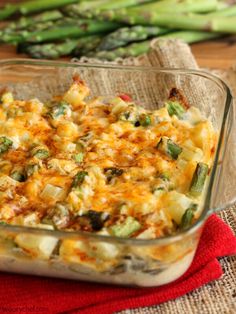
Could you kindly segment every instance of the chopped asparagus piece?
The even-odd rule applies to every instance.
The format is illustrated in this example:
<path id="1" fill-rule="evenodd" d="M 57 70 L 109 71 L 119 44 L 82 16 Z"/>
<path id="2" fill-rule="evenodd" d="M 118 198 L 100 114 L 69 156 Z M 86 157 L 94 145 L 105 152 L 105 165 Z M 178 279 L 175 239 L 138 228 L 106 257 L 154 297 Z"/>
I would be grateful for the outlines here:
<path id="1" fill-rule="evenodd" d="M 140 114 L 139 121 L 140 125 L 144 127 L 149 126 L 151 123 L 151 119 L 150 115 L 142 114 L 141 116 Z"/>
<path id="2" fill-rule="evenodd" d="M 0 138 L 0 154 L 4 153 L 10 149 L 12 147 L 13 143 L 11 140 L 4 136 L 3 136 L 1 137 Z"/>
<path id="3" fill-rule="evenodd" d="M 167 107 L 168 112 L 170 116 L 176 115 L 179 119 L 181 119 L 183 115 L 186 111 L 183 106 L 179 103 L 178 102 L 168 101 L 166 105 Z"/>
<path id="4" fill-rule="evenodd" d="M 72 183 L 72 187 L 76 187 L 80 186 L 83 182 L 85 178 L 88 174 L 88 172 L 84 171 L 79 171 L 74 178 Z"/>
<path id="5" fill-rule="evenodd" d="M 157 145 L 157 149 L 164 153 L 172 158 L 172 159 L 177 160 L 179 155 L 182 151 L 182 148 L 178 145 L 175 143 L 170 139 L 166 137 L 162 137 L 160 141 L 159 141 Z"/>
<path id="6" fill-rule="evenodd" d="M 194 218 L 194 212 L 196 211 L 197 207 L 196 203 L 195 205 L 194 203 L 191 207 L 186 210 L 182 217 L 180 225 L 180 229 L 185 229 L 191 226 L 193 218 Z"/>
<path id="7" fill-rule="evenodd" d="M 35 147 L 32 151 L 32 156 L 33 156 L 39 159 L 45 159 L 49 157 L 50 155 L 49 151 L 47 149 L 39 148 Z"/>
<path id="8" fill-rule="evenodd" d="M 173 159 L 177 160 L 179 155 L 182 151 L 182 148 L 176 144 L 171 140 L 169 138 L 167 145 L 167 151 L 168 155 L 170 155 Z"/>
<path id="9" fill-rule="evenodd" d="M 84 155 L 81 151 L 80 153 L 79 153 L 75 155 L 74 154 L 74 158 L 77 163 L 81 163 L 83 161 Z"/>
<path id="10" fill-rule="evenodd" d="M 20 182 L 24 182 L 26 179 L 26 178 L 23 172 L 21 171 L 13 171 L 10 176 L 12 176 L 10 177 L 16 181 Z"/>
<path id="11" fill-rule="evenodd" d="M 200 162 L 201 163 L 198 163 L 195 171 L 193 176 L 190 188 L 190 194 L 194 196 L 198 196 L 202 193 L 204 186 L 205 181 L 208 173 L 208 165 Z"/>
<path id="12" fill-rule="evenodd" d="M 50 21 L 54 21 L 63 18 L 63 14 L 58 10 L 50 10 L 52 11 L 48 11 L 32 16 L 26 17 L 24 16 L 19 19 L 19 20 L 9 23 L 3 30 L 5 32 L 9 32 L 13 30 L 16 30 L 28 28 L 28 27 L 36 24 L 37 23 L 42 23 Z"/>
<path id="13" fill-rule="evenodd" d="M 130 237 L 130 236 L 141 228 L 141 224 L 134 218 L 130 216 L 128 217 L 127 217 L 123 223 L 117 224 L 111 227 L 111 231 L 114 236 L 121 237 Z"/>
<path id="14" fill-rule="evenodd" d="M 50 114 L 53 119 L 55 119 L 59 117 L 60 116 L 65 114 L 69 107 L 69 104 L 67 102 L 63 101 L 58 104 L 58 105 L 53 107 L 51 112 Z"/>

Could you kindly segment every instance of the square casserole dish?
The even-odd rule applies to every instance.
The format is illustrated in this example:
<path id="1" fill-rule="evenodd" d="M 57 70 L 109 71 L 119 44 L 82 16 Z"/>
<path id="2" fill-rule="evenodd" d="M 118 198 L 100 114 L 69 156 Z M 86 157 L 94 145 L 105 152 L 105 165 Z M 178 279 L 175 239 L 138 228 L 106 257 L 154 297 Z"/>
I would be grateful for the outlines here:
<path id="1" fill-rule="evenodd" d="M 234 179 L 229 175 L 236 168 L 234 159 L 235 145 L 232 135 L 233 113 L 232 98 L 228 87 L 218 78 L 200 71 L 175 69 L 162 69 L 146 67 L 129 67 L 96 65 L 60 62 L 21 60 L 2 60 L 0 64 L 0 90 L 6 88 L 12 91 L 16 99 L 25 99 L 38 98 L 42 101 L 47 101 L 53 95 L 63 93 L 71 84 L 73 75 L 78 74 L 89 86 L 93 96 L 98 95 L 106 96 L 125 93 L 131 95 L 136 102 L 149 109 L 158 109 L 167 98 L 171 88 L 176 87 L 181 90 L 188 100 L 190 104 L 200 109 L 219 133 L 218 143 L 213 166 L 204 198 L 203 210 L 198 220 L 189 228 L 175 235 L 150 240 L 130 238 L 120 238 L 89 233 L 79 231 L 75 232 L 41 229 L 11 225 L 0 225 L 0 270 L 10 272 L 48 276 L 113 284 L 139 286 L 157 286 L 172 282 L 185 273 L 192 261 L 197 248 L 204 224 L 208 216 L 217 210 L 221 210 L 234 201 L 235 185 Z M 25 253 L 13 240 L 18 236 L 32 246 L 34 252 L 45 252 L 42 254 Z M 76 248 L 86 247 L 86 254 L 91 258 L 86 258 L 76 253 Z M 226 145 L 230 145 L 229 151 Z"/>

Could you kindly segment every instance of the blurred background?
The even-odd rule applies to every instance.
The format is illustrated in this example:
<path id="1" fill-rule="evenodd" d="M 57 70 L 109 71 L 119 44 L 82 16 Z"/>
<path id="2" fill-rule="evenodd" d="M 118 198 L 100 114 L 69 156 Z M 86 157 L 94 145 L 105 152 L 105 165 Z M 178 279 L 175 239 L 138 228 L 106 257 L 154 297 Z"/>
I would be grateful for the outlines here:
<path id="1" fill-rule="evenodd" d="M 118 58 L 124 58 L 140 55 L 148 51 L 152 38 L 179 38 L 190 44 L 193 52 L 200 66 L 214 68 L 228 68 L 235 63 L 236 55 L 236 0 L 161 0 L 157 1 L 143 0 L 49 0 L 30 0 L 28 1 L 0 1 L 0 58 L 26 57 L 42 59 L 66 59 L 86 57 L 112 61 Z"/>

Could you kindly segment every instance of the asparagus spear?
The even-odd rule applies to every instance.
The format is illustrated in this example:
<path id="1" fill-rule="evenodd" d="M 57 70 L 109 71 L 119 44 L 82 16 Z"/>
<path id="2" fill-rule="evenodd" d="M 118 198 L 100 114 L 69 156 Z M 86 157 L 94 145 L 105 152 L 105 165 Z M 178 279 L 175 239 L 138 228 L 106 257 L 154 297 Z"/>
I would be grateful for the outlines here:
<path id="1" fill-rule="evenodd" d="M 236 5 L 232 5 L 227 7 L 226 7 L 220 10 L 210 13 L 211 16 L 223 16 L 227 17 L 228 16 L 232 16 L 236 15 Z"/>
<path id="2" fill-rule="evenodd" d="M 205 181 L 208 173 L 208 165 L 204 163 L 198 163 L 192 179 L 192 182 L 190 188 L 190 194 L 194 196 L 198 196 L 202 193 L 204 186 Z"/>
<path id="3" fill-rule="evenodd" d="M 10 149 L 12 147 L 13 143 L 11 140 L 4 136 L 1 136 L 0 139 L 0 154 L 4 153 Z"/>
<path id="4" fill-rule="evenodd" d="M 194 216 L 194 212 L 197 210 L 197 206 L 198 205 L 194 204 L 188 208 L 183 215 L 181 221 L 180 225 L 180 229 L 185 229 L 191 226 Z"/>
<path id="5" fill-rule="evenodd" d="M 32 1 L 28 1 L 17 4 L 8 4 L 6 5 L 2 8 L 0 8 L 0 20 L 6 19 L 7 18 L 18 12 L 19 12 L 24 15 L 40 11 L 57 8 L 70 4 L 78 2 L 80 0 L 30 0 Z"/>
<path id="6" fill-rule="evenodd" d="M 155 5 L 153 10 L 146 11 L 140 7 L 123 10 L 117 10 L 113 12 L 109 11 L 105 12 L 102 16 L 108 19 L 126 23 L 131 25 L 135 24 L 148 25 L 155 25 L 163 27 L 179 29 L 199 30 L 226 33 L 236 33 L 236 17 L 232 16 L 228 17 L 220 16 L 220 11 L 218 14 L 210 15 L 184 14 L 174 14 L 170 12 L 163 12 L 155 11 Z M 231 10 L 235 10 L 235 8 L 231 8 Z M 229 14 L 229 11 L 226 13 Z"/>
<path id="7" fill-rule="evenodd" d="M 0 8 L 0 20 L 2 20 L 6 19 L 11 16 L 15 13 L 17 12 L 18 8 L 18 7 L 19 6 L 15 5 L 8 4 L 2 8 Z"/>
<path id="8" fill-rule="evenodd" d="M 94 35 L 92 35 L 76 39 L 68 39 L 63 42 L 57 43 L 46 43 L 46 44 L 19 46 L 20 52 L 27 53 L 30 57 L 40 59 L 55 59 L 67 55 L 72 54 L 76 56 L 81 56 L 96 48 L 102 37 Z"/>
<path id="9" fill-rule="evenodd" d="M 183 115 L 186 111 L 184 107 L 178 102 L 174 101 L 169 101 L 166 103 L 166 107 L 168 112 L 170 116 L 176 115 L 179 119 L 181 119 Z"/>
<path id="10" fill-rule="evenodd" d="M 32 1 L 27 1 L 20 4 L 19 5 L 19 11 L 24 15 L 26 15 L 35 12 L 51 9 L 57 8 L 70 4 L 78 2 L 80 0 L 49 0 L 30 0 Z"/>
<path id="11" fill-rule="evenodd" d="M 30 25 L 25 29 L 19 29 L 14 30 L 4 29 L 0 32 L 0 40 L 1 42 L 12 43 L 19 43 L 24 42 L 27 37 L 33 32 L 38 32 L 46 30 L 51 28 L 52 27 L 63 27 L 66 25 L 73 25 L 77 23 L 78 22 L 70 18 L 63 18 L 65 19 L 60 19 L 55 21 L 51 21 L 41 22 Z"/>
<path id="12" fill-rule="evenodd" d="M 45 31 L 29 33 L 24 36 L 24 40 L 29 42 L 36 43 L 47 41 L 51 41 L 59 39 L 64 39 L 70 37 L 84 37 L 82 36 L 107 32 L 118 28 L 120 25 L 116 23 L 112 22 L 101 21 L 89 20 L 81 20 L 76 23 L 66 24 L 65 26 L 52 28 Z"/>
<path id="13" fill-rule="evenodd" d="M 89 18 L 93 16 L 94 16 L 98 17 L 99 13 L 103 11 L 109 10 L 113 10 L 132 6 L 144 3 L 150 2 L 153 0 L 118 0 L 114 1 L 106 0 L 92 0 L 90 1 L 83 1 L 80 3 L 70 5 L 63 8 L 63 12 L 71 16 L 81 16 Z"/>
<path id="14" fill-rule="evenodd" d="M 141 41 L 147 39 L 148 37 L 152 37 L 166 33 L 170 30 L 154 26 L 145 26 L 137 25 L 139 26 L 127 27 L 123 27 L 105 36 L 98 47 L 98 50 L 110 50 L 123 46 L 127 45 L 129 43 L 137 41 Z"/>
<path id="15" fill-rule="evenodd" d="M 50 21 L 54 21 L 62 18 L 64 16 L 63 15 L 60 11 L 56 10 L 50 10 L 52 11 L 47 11 L 33 16 L 27 17 L 21 17 L 18 21 L 9 23 L 4 29 L 1 30 L 4 32 L 9 32 L 13 30 L 20 30 L 26 28 L 30 26 L 35 25 L 35 23 L 44 23 Z"/>
<path id="16" fill-rule="evenodd" d="M 61 40 L 69 38 L 75 38 L 82 37 L 94 34 L 105 33 L 111 31 L 120 27 L 120 24 L 112 22 L 89 20 L 81 19 L 80 21 L 69 18 L 53 22 L 49 21 L 45 23 L 41 23 L 35 24 L 35 31 L 33 32 L 29 30 L 21 30 L 14 33 L 10 33 L 2 34 L 1 39 L 3 42 L 26 43 L 24 42 L 33 43 L 37 43 L 44 42 L 48 41 Z"/>
<path id="17" fill-rule="evenodd" d="M 33 58 L 43 59 L 55 59 L 65 55 L 70 54 L 77 44 L 78 39 L 69 39 L 62 43 L 58 43 L 58 44 L 54 43 L 50 43 L 41 45 L 27 45 L 24 47 L 19 47 L 19 51 L 27 53 L 27 54 Z"/>
<path id="18" fill-rule="evenodd" d="M 96 35 L 90 35 L 92 36 L 83 37 L 78 40 L 76 47 L 72 52 L 73 56 L 77 56 L 75 57 L 86 55 L 88 52 L 93 51 L 95 50 L 100 43 L 102 38 L 102 36 Z"/>
<path id="19" fill-rule="evenodd" d="M 199 1 L 191 0 L 181 0 L 183 1 L 175 0 L 163 0 L 157 2 L 129 8 L 124 8 L 117 10 L 108 10 L 104 12 L 100 12 L 101 17 L 106 19 L 113 20 L 117 21 L 117 20 L 126 22 L 129 24 L 152 24 L 151 21 L 148 23 L 149 18 L 154 19 L 156 15 L 160 15 L 167 12 L 171 13 L 172 18 L 176 13 L 204 13 L 214 11 L 217 7 L 217 0 L 197 0 Z M 140 23 L 135 19 L 139 18 L 139 14 L 142 21 L 142 23 Z"/>
<path id="20" fill-rule="evenodd" d="M 175 143 L 170 139 L 166 137 L 162 137 L 156 146 L 158 150 L 172 158 L 172 159 L 177 160 L 179 155 L 182 151 L 182 148 L 178 145 Z"/>
<path id="21" fill-rule="evenodd" d="M 85 178 L 88 174 L 88 172 L 86 171 L 79 171 L 75 176 L 72 183 L 72 187 L 76 187 L 75 188 L 81 185 L 83 182 Z"/>
<path id="22" fill-rule="evenodd" d="M 114 50 L 109 51 L 103 50 L 105 51 L 94 52 L 88 53 L 87 56 L 89 57 L 96 58 L 104 60 L 112 61 L 118 58 L 135 57 L 142 54 L 146 53 L 149 50 L 150 46 L 150 40 L 148 40 L 141 42 L 137 43 L 133 43 L 125 47 L 120 47 Z"/>
<path id="23" fill-rule="evenodd" d="M 104 60 L 112 61 L 118 58 L 136 57 L 147 52 L 150 48 L 150 44 L 151 40 L 147 40 L 142 42 L 137 43 L 133 43 L 125 47 L 120 47 L 116 49 L 109 51 L 105 51 L 91 52 L 87 55 L 90 57 L 96 58 Z M 192 43 L 204 40 L 215 38 L 222 36 L 222 34 L 212 33 L 208 32 L 192 31 L 179 31 L 163 35 L 158 38 L 169 39 L 181 39 L 188 43 Z"/>
<path id="24" fill-rule="evenodd" d="M 16 181 L 20 182 L 24 182 L 26 179 L 26 177 L 24 173 L 23 169 L 21 169 L 13 171 L 10 175 L 10 177 Z"/>
<path id="25" fill-rule="evenodd" d="M 200 31 L 189 31 L 185 30 L 187 31 L 178 31 L 170 33 L 160 36 L 160 38 L 167 39 L 179 39 L 184 41 L 185 42 L 190 44 L 193 43 L 206 40 L 222 37 L 223 35 L 224 34 L 215 33 Z"/>

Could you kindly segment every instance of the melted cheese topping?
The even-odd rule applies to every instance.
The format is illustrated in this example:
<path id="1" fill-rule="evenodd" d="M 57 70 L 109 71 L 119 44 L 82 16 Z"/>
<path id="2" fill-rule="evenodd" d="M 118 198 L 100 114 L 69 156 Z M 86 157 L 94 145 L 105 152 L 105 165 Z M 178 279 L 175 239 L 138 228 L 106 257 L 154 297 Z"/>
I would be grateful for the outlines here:
<path id="1" fill-rule="evenodd" d="M 55 97 L 46 105 L 36 99 L 24 101 L 15 100 L 10 97 L 2 97 L 0 112 L 0 195 L 1 202 L 0 220 L 10 224 L 20 224 L 46 228 L 50 227 L 58 229 L 104 232 L 118 236 L 131 236 L 141 238 L 154 238 L 176 232 L 187 209 L 193 205 L 198 207 L 196 219 L 201 210 L 202 195 L 194 196 L 189 193 L 192 180 L 198 163 L 203 163 L 211 167 L 217 140 L 217 136 L 210 122 L 203 117 L 197 108 L 189 107 L 180 119 L 176 114 L 170 115 L 167 106 L 151 112 L 135 104 L 132 100 L 117 96 L 106 101 L 101 97 L 86 101 L 90 90 L 77 76 L 72 86 L 64 95 Z M 135 219 L 136 225 L 126 227 L 129 229 L 127 234 L 117 232 L 112 226 L 122 226 L 128 216 Z M 170 140 L 176 146 L 169 149 Z"/>

